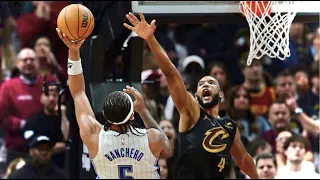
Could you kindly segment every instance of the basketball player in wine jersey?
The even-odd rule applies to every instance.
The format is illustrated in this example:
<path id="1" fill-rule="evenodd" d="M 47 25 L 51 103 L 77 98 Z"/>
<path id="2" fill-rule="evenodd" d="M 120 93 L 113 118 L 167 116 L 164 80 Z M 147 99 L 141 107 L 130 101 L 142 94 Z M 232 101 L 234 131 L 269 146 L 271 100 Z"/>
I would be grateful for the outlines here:
<path id="1" fill-rule="evenodd" d="M 73 42 L 63 33 L 57 28 L 57 33 L 61 39 L 69 49 L 68 66 L 69 86 L 75 105 L 76 117 L 80 130 L 80 135 L 83 142 L 87 147 L 89 152 L 89 156 L 92 160 L 96 172 L 99 178 L 104 179 L 126 179 L 130 178 L 147 179 L 159 179 L 157 160 L 160 158 L 167 158 L 170 152 L 169 140 L 155 121 L 145 107 L 141 94 L 135 88 L 127 86 L 123 91 L 117 91 L 108 95 L 104 104 L 103 112 L 106 122 L 104 125 L 99 124 L 95 117 L 94 113 L 85 93 L 85 86 L 81 63 L 80 54 L 79 50 L 84 41 L 77 43 Z M 138 128 L 132 120 L 134 119 L 134 111 L 140 115 L 145 125 L 146 129 Z M 135 101 L 134 103 L 128 94 L 134 95 Z"/>
<path id="2" fill-rule="evenodd" d="M 236 122 L 229 118 L 220 118 L 218 114 L 219 110 L 219 103 L 224 94 L 221 90 L 218 81 L 214 78 L 210 76 L 203 77 L 198 83 L 197 90 L 194 96 L 187 91 L 181 76 L 178 71 L 169 58 L 165 51 L 159 44 L 154 35 L 155 28 L 155 19 L 149 25 L 141 12 L 139 12 L 140 20 L 131 12 L 125 16 L 133 26 L 124 23 L 124 26 L 133 31 L 146 41 L 154 55 L 158 65 L 164 74 L 167 80 L 169 90 L 176 107 L 180 115 L 179 128 L 179 156 L 176 168 L 176 177 L 185 179 L 189 178 L 212 179 L 223 178 L 227 177 L 231 155 L 234 157 L 236 163 L 244 173 L 245 173 L 252 179 L 257 179 L 258 177 L 253 159 L 245 150 L 241 141 L 239 132 Z"/>

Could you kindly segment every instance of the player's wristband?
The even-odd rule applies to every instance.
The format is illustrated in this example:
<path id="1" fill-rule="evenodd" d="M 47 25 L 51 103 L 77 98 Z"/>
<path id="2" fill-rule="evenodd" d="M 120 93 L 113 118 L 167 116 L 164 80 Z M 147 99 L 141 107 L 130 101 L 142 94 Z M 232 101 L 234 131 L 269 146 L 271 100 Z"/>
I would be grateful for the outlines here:
<path id="1" fill-rule="evenodd" d="M 83 71 L 81 61 L 81 59 L 77 61 L 75 61 L 68 59 L 68 75 L 78 75 L 82 73 Z"/>

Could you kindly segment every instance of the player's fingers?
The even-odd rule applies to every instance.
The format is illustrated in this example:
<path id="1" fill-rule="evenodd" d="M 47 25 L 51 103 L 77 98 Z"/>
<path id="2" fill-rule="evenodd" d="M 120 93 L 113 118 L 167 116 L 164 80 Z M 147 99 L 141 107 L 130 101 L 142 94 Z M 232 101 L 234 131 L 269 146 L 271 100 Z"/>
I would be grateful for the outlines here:
<path id="1" fill-rule="evenodd" d="M 152 19 L 151 26 L 155 28 L 156 26 L 155 27 L 156 20 L 154 19 L 153 21 Z"/>
<path id="2" fill-rule="evenodd" d="M 126 18 L 129 20 L 132 25 L 136 25 L 134 23 L 134 21 L 131 17 L 130 15 L 126 14 Z"/>
<path id="3" fill-rule="evenodd" d="M 66 33 L 62 33 L 63 41 L 65 41 L 65 42 L 70 43 L 71 41 L 69 39 L 65 34 Z M 70 41 L 70 42 L 69 42 L 69 41 Z"/>
<path id="4" fill-rule="evenodd" d="M 136 90 L 133 86 L 129 88 L 132 89 L 133 93 L 134 91 L 136 95 L 137 94 L 140 98 L 141 94 L 137 89 Z"/>
<path id="5" fill-rule="evenodd" d="M 127 29 L 132 30 L 135 28 L 131 26 L 126 23 L 123 24 Z"/>
<path id="6" fill-rule="evenodd" d="M 134 25 L 138 23 L 139 23 L 139 19 L 131 12 L 129 12 L 130 17 L 133 19 L 135 24 Z"/>
<path id="7" fill-rule="evenodd" d="M 140 12 L 138 12 L 141 22 L 145 22 L 145 18 L 143 14 Z"/>
<path id="8" fill-rule="evenodd" d="M 129 94 L 132 94 L 129 92 L 131 91 L 127 89 L 123 89 L 123 91 Z"/>
<path id="9" fill-rule="evenodd" d="M 60 29 L 56 28 L 57 33 L 60 38 L 63 39 Z"/>
<path id="10" fill-rule="evenodd" d="M 128 89 L 123 89 L 123 91 L 129 94 L 131 94 L 137 101 L 137 97 L 138 98 L 140 97 L 133 91 L 127 88 Z"/>
<path id="11" fill-rule="evenodd" d="M 80 46 L 78 47 L 82 46 L 85 41 L 85 39 L 81 41 L 80 41 L 78 46 Z"/>
<path id="12" fill-rule="evenodd" d="M 139 98 L 139 93 L 136 91 L 131 87 L 127 85 L 126 87 L 129 91 L 131 95 L 132 94 L 135 98 L 135 99 Z"/>

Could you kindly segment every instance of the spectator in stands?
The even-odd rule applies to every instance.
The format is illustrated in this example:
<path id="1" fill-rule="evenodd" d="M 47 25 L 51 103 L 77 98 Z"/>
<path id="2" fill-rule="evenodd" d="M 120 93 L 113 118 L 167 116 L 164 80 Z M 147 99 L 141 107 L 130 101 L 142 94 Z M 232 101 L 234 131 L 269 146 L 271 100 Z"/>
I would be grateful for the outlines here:
<path id="1" fill-rule="evenodd" d="M 286 157 L 284 153 L 284 147 L 285 141 L 291 137 L 292 136 L 292 132 L 285 130 L 281 132 L 280 132 L 276 138 L 276 150 L 275 157 L 277 161 L 278 168 L 280 168 L 286 165 Z M 302 163 L 303 169 L 307 169 L 312 170 L 312 168 L 314 172 L 314 164 L 310 161 L 309 157 L 312 156 L 312 152 L 310 150 L 306 151 L 306 154 Z M 309 148 L 309 145 L 308 146 Z"/>
<path id="2" fill-rule="evenodd" d="M 259 178 L 264 179 L 274 179 L 277 173 L 277 163 L 274 157 L 271 153 L 262 153 L 264 154 L 260 154 L 255 158 L 256 162 L 256 169 L 259 176 Z"/>
<path id="3" fill-rule="evenodd" d="M 306 98 L 299 96 L 299 95 L 296 90 L 296 83 L 293 76 L 289 70 L 285 70 L 285 71 L 279 73 L 276 78 L 275 83 L 275 92 L 278 100 L 284 101 L 286 100 L 288 96 L 293 96 L 297 101 L 299 105 L 304 111 L 310 113 L 311 115 L 313 111 L 309 103 L 310 101 L 314 101 L 315 100 L 310 100 L 310 98 Z M 293 128 L 302 133 L 303 129 L 301 124 L 294 114 L 289 125 Z"/>
<path id="4" fill-rule="evenodd" d="M 8 178 L 9 179 L 66 179 L 64 172 L 57 167 L 51 162 L 52 150 L 52 149 L 55 144 L 55 142 L 48 137 L 41 135 L 37 135 L 39 136 L 34 136 L 30 142 L 29 143 L 29 156 L 30 156 L 27 160 L 25 165 L 20 169 L 12 173 Z"/>
<path id="5" fill-rule="evenodd" d="M 164 105 L 166 105 L 167 100 L 170 95 L 170 93 L 168 87 L 167 81 L 165 76 L 164 76 L 162 71 L 160 70 L 162 69 L 158 69 L 158 71 L 160 74 L 160 93 L 162 97 L 162 102 L 160 102 Z"/>
<path id="6" fill-rule="evenodd" d="M 299 122 L 300 122 L 305 131 L 307 131 L 309 135 L 308 138 L 309 141 L 313 142 L 311 147 L 313 152 L 314 152 L 314 160 L 316 168 L 316 171 L 319 172 L 320 159 L 319 154 L 319 149 L 320 129 L 320 123 L 319 118 L 315 119 L 313 119 L 305 113 L 303 111 L 297 104 L 297 102 L 294 97 L 290 96 L 289 96 L 286 101 L 287 105 L 289 106 L 291 111 L 295 113 Z M 319 106 L 319 105 L 320 104 L 316 105 Z"/>
<path id="7" fill-rule="evenodd" d="M 65 84 L 67 79 L 67 75 L 62 66 L 58 63 L 54 54 L 52 51 L 51 43 L 49 39 L 44 36 L 40 36 L 36 41 L 34 46 L 34 50 L 36 54 L 38 62 L 39 68 L 39 72 L 41 75 L 45 75 L 45 74 L 49 75 L 53 75 L 61 84 Z"/>
<path id="8" fill-rule="evenodd" d="M 315 179 L 319 179 L 320 175 L 316 173 L 309 170 L 306 170 L 302 168 L 302 163 L 306 152 L 307 144 L 306 140 L 301 136 L 299 135 L 294 135 L 289 138 L 286 141 L 284 145 L 284 152 L 286 156 L 287 159 L 286 166 L 278 170 L 277 177 L 276 175 L 275 179 L 310 179 L 308 178 Z"/>
<path id="9" fill-rule="evenodd" d="M 245 53 L 240 59 L 240 66 L 242 70 L 244 77 L 244 81 L 243 86 L 249 90 L 251 97 L 251 106 L 250 108 L 254 116 L 266 116 L 269 108 L 271 104 L 275 98 L 275 96 L 273 88 L 266 85 L 266 81 L 263 77 L 263 69 L 262 62 L 259 60 L 255 59 L 253 60 L 251 65 L 247 67 L 247 56 L 244 56 L 249 54 Z"/>
<path id="10" fill-rule="evenodd" d="M 62 9 L 66 6 L 70 4 L 70 1 L 30 1 L 26 3 L 25 7 L 30 7 L 26 11 L 17 18 L 17 32 L 20 39 L 22 48 L 30 47 L 31 48 L 34 41 L 39 37 L 45 35 L 50 39 L 53 50 L 56 54 L 57 61 L 63 68 L 66 72 L 67 67 L 67 63 L 64 62 L 67 57 L 68 49 L 59 38 L 55 30 L 57 26 L 57 19 L 58 15 Z"/>
<path id="11" fill-rule="evenodd" d="M 299 107 L 296 100 L 293 96 L 288 96 L 286 100 L 286 103 L 292 112 L 294 112 L 297 116 L 299 121 L 302 125 L 304 129 L 315 136 L 319 136 L 320 130 L 320 125 L 319 121 L 316 122 L 305 113 L 303 112 L 302 108 Z"/>
<path id="12" fill-rule="evenodd" d="M 168 164 L 166 160 L 164 159 L 159 159 L 158 163 L 160 170 L 160 179 L 171 179 L 168 177 L 169 171 Z"/>
<path id="13" fill-rule="evenodd" d="M 212 61 L 208 66 L 208 74 L 213 77 L 217 79 L 220 85 L 221 89 L 223 92 L 227 92 L 227 91 L 232 83 L 230 81 L 228 71 L 225 64 L 219 61 Z"/>
<path id="14" fill-rule="evenodd" d="M 296 96 L 296 85 L 294 81 L 294 79 L 290 71 L 289 70 L 285 70 L 281 72 L 280 72 L 275 79 L 275 92 L 277 99 L 281 100 L 285 100 L 287 95 Z"/>
<path id="15" fill-rule="evenodd" d="M 38 112 L 29 117 L 28 117 L 26 125 L 23 131 L 24 137 L 27 142 L 34 136 L 39 134 L 44 135 L 55 141 L 56 143 L 52 150 L 53 155 L 52 158 L 53 161 L 59 168 L 64 169 L 65 160 L 66 140 L 68 139 L 69 129 L 69 122 L 67 118 L 66 112 L 66 108 L 63 106 L 61 109 L 61 116 L 59 116 L 58 111 L 58 97 L 60 89 L 58 85 L 48 83 L 48 93 L 46 96 L 46 92 L 43 92 L 41 96 L 41 102 L 43 105 L 45 107 Z"/>
<path id="16" fill-rule="evenodd" d="M 314 105 L 313 110 L 317 113 L 313 115 L 313 119 L 320 119 L 320 105 L 319 107 L 320 101 L 319 103 L 320 97 L 319 99 L 320 91 L 320 79 L 319 75 L 320 75 L 319 69 L 320 65 L 320 61 L 316 61 L 312 63 L 311 70 L 311 75 L 310 79 L 311 85 L 311 91 L 315 97 L 318 101 L 318 103 Z M 319 40 L 320 42 L 320 39 Z"/>
<path id="17" fill-rule="evenodd" d="M 12 10 L 6 9 L 10 2 L 6 2 L 7 3 L 0 4 L 1 10 L 2 11 L 7 11 L 6 13 L 8 14 L 2 14 L 3 12 L 0 13 L 1 17 L 0 22 L 0 66 L 3 71 L 4 75 L 4 79 L 9 79 L 11 70 L 15 67 L 15 61 L 17 52 L 20 50 L 20 46 L 17 42 L 15 31 L 16 27 L 16 22 L 13 15 L 11 13 L 13 12 L 7 12 Z"/>
<path id="18" fill-rule="evenodd" d="M 189 89 L 192 93 L 195 93 L 197 88 L 197 84 L 200 79 L 205 73 L 205 64 L 202 58 L 196 55 L 193 55 L 186 57 L 182 65 L 182 72 L 181 74 L 184 81 Z"/>
<path id="19" fill-rule="evenodd" d="M 271 125 L 271 129 L 261 134 L 261 138 L 269 142 L 272 147 L 272 150 L 275 154 L 276 150 L 276 141 L 275 141 L 277 136 L 281 131 L 286 130 L 292 131 L 290 127 L 290 123 L 291 119 L 290 110 L 286 103 L 282 101 L 274 101 L 271 105 L 269 109 L 268 118 L 269 122 Z"/>
<path id="20" fill-rule="evenodd" d="M 4 138 L 7 151 L 7 163 L 9 163 L 14 159 L 20 157 L 25 157 L 27 154 L 27 148 L 24 143 L 24 140 L 22 134 L 22 130 L 26 123 L 26 119 L 31 115 L 41 110 L 43 105 L 40 102 L 40 98 L 43 80 L 43 77 L 37 73 L 36 60 L 36 56 L 33 50 L 25 48 L 21 50 L 18 55 L 17 60 L 17 66 L 21 73 L 19 77 L 16 77 L 4 82 L 1 87 L 0 92 L 0 121 L 1 125 L 5 130 Z"/>
<path id="21" fill-rule="evenodd" d="M 267 120 L 262 116 L 254 116 L 250 108 L 251 100 L 249 91 L 244 87 L 242 86 L 235 86 L 230 89 L 227 96 L 228 98 L 227 102 L 228 106 L 228 107 L 227 111 L 230 117 L 234 120 L 238 122 L 239 129 L 241 133 L 241 135 L 248 139 L 250 141 L 264 132 L 269 130 L 270 126 Z"/>
<path id="22" fill-rule="evenodd" d="M 6 172 L 5 176 L 2 178 L 6 179 L 14 172 L 22 168 L 26 163 L 25 159 L 21 158 L 17 158 L 13 160 L 9 165 Z"/>
<path id="23" fill-rule="evenodd" d="M 308 66 L 312 64 L 313 62 L 318 61 L 320 60 L 320 29 L 319 27 L 315 29 L 314 35 L 313 42 L 311 46 L 309 48 L 309 52 L 303 57 L 302 62 Z"/>
<path id="24" fill-rule="evenodd" d="M 154 70 L 158 69 L 158 65 L 156 63 L 155 57 L 153 55 L 149 47 L 145 41 L 143 41 L 143 56 L 142 71 L 148 70 L 150 69 Z"/>
<path id="25" fill-rule="evenodd" d="M 303 109 L 308 116 L 312 116 L 317 114 L 319 112 L 315 110 L 315 108 L 318 104 L 319 106 L 319 94 L 314 94 L 310 85 L 311 78 L 309 78 L 309 71 L 305 68 L 299 68 L 295 70 L 294 77 L 294 82 L 296 82 L 296 88 L 298 99 L 297 97 L 297 102 L 299 106 Z M 317 76 L 319 77 L 319 73 Z"/>
<path id="26" fill-rule="evenodd" d="M 161 74 L 158 70 L 154 70 L 148 69 L 150 70 L 146 70 L 141 73 L 142 93 L 147 108 L 150 112 L 151 114 L 157 122 L 164 118 L 164 107 L 159 101 L 161 100 L 160 91 L 160 80 Z"/>
<path id="27" fill-rule="evenodd" d="M 276 150 L 276 139 L 280 132 L 285 131 L 285 130 L 289 131 L 293 134 L 298 134 L 300 133 L 299 129 L 295 129 L 295 128 L 296 127 L 291 124 L 292 118 L 291 119 L 290 109 L 286 103 L 287 102 L 281 101 L 276 101 L 272 103 L 269 110 L 268 117 L 269 122 L 271 125 L 271 129 L 261 134 L 260 138 L 265 140 L 269 142 L 272 147 L 272 152 L 274 153 L 278 152 Z M 308 151 L 308 152 L 305 158 L 305 160 L 313 161 L 313 154 L 311 151 L 311 146 L 309 142 Z"/>
<path id="28" fill-rule="evenodd" d="M 227 92 L 229 89 L 231 84 L 233 84 L 230 81 L 229 74 L 225 65 L 225 64 L 219 61 L 214 61 L 209 64 L 207 69 L 208 71 L 208 73 L 207 74 L 213 77 L 219 81 L 220 87 L 223 92 Z M 220 103 L 219 106 L 219 110 L 222 111 L 226 111 L 227 107 L 226 99 L 229 97 L 225 93 L 225 97 L 222 98 Z"/>
<path id="29" fill-rule="evenodd" d="M 256 138 L 256 139 L 253 140 L 249 145 L 248 147 L 247 145 L 248 153 L 254 158 L 252 159 L 256 159 L 256 157 L 260 154 L 268 153 L 272 153 L 272 148 L 270 144 L 266 141 L 265 140 Z"/>
<path id="30" fill-rule="evenodd" d="M 286 68 L 288 68 L 293 67 L 299 63 L 302 64 L 301 59 L 304 57 L 308 50 L 307 51 L 307 46 L 306 41 L 304 38 L 304 24 L 300 22 L 293 22 L 290 27 L 290 31 L 289 46 L 291 54 L 290 57 L 286 58 L 285 60 Z"/>
<path id="31" fill-rule="evenodd" d="M 171 153 L 170 157 L 167 159 L 166 160 L 167 165 L 168 173 L 167 177 L 170 179 L 174 178 L 175 172 L 175 168 L 178 155 L 178 149 L 174 147 L 179 147 L 177 146 L 178 140 L 176 134 L 176 132 L 171 121 L 165 120 L 161 120 L 159 124 L 159 125 L 170 141 Z"/>

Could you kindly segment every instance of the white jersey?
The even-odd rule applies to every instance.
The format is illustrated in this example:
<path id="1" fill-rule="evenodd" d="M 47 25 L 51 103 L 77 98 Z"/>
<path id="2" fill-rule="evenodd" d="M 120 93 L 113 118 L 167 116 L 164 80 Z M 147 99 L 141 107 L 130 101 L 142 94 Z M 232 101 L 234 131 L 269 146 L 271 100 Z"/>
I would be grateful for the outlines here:
<path id="1" fill-rule="evenodd" d="M 158 171 L 158 160 L 152 153 L 149 147 L 148 137 L 146 133 L 148 131 L 144 129 L 135 128 L 140 132 L 146 135 L 138 136 L 133 134 L 129 131 L 127 134 L 123 134 L 119 135 L 119 133 L 111 130 L 105 131 L 103 126 L 99 134 L 99 148 L 98 152 L 96 156 L 92 161 L 94 167 L 99 179 L 126 179 L 130 178 L 139 179 L 159 179 L 160 177 Z M 133 132 L 136 133 L 134 129 Z"/>

